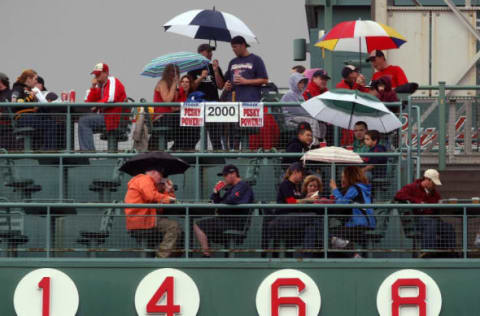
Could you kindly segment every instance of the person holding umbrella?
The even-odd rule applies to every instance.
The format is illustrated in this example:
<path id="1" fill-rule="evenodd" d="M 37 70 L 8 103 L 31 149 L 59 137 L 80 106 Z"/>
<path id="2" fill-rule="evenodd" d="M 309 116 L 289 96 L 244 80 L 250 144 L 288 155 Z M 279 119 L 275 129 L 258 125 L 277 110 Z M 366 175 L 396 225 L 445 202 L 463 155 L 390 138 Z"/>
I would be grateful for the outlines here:
<path id="1" fill-rule="evenodd" d="M 205 95 L 205 101 L 210 101 L 219 102 L 219 96 L 218 91 L 224 88 L 225 80 L 217 58 L 212 61 L 213 53 L 213 48 L 208 44 L 201 44 L 196 51 L 212 62 L 202 69 L 191 71 L 188 74 L 194 79 L 193 86 L 195 90 L 203 92 Z M 206 125 L 212 145 L 214 150 L 218 150 L 222 149 L 221 137 L 222 135 L 222 130 L 218 124 L 208 123 Z"/>
<path id="2" fill-rule="evenodd" d="M 127 230 L 148 229 L 158 230 L 163 236 L 162 240 L 158 247 L 157 257 L 162 258 L 166 258 L 170 256 L 171 250 L 175 248 L 176 243 L 181 231 L 178 222 L 162 217 L 157 217 L 157 213 L 162 213 L 164 209 L 134 208 L 125 208 Z M 128 189 L 125 198 L 125 203 L 132 204 L 142 204 L 155 203 L 168 204 L 175 201 L 175 196 L 171 180 L 165 181 L 163 176 L 164 172 L 161 169 L 157 170 L 152 169 L 136 176 L 128 182 Z M 160 193 L 157 188 L 161 185 L 165 185 L 165 193 Z"/>
<path id="3" fill-rule="evenodd" d="M 372 50 L 370 54 L 366 61 L 371 63 L 376 72 L 372 75 L 372 81 L 377 80 L 385 76 L 389 77 L 391 80 L 391 85 L 392 89 L 407 84 L 408 80 L 402 68 L 398 66 L 393 65 L 389 65 L 386 60 L 384 53 L 380 50 Z"/>
<path id="4" fill-rule="evenodd" d="M 172 182 L 166 178 L 170 175 L 184 173 L 189 167 L 188 163 L 165 152 L 151 152 L 140 154 L 130 159 L 121 166 L 120 170 L 134 177 L 128 183 L 125 199 L 125 203 L 132 204 L 138 204 L 157 203 L 168 204 L 175 201 L 175 196 Z M 180 228 L 178 222 L 161 217 L 156 216 L 162 213 L 163 209 L 147 208 L 125 208 L 127 230 L 131 231 L 136 230 L 157 230 L 164 236 L 158 247 L 157 257 L 166 258 L 170 256 L 171 250 L 175 248 L 176 242 L 180 235 Z M 164 190 L 159 191 L 160 186 L 164 186 Z"/>
<path id="5" fill-rule="evenodd" d="M 343 79 L 336 85 L 336 89 L 341 89 L 358 90 L 367 93 L 369 92 L 369 89 L 365 87 L 365 78 L 354 65 L 346 65 L 342 70 L 341 74 Z"/>

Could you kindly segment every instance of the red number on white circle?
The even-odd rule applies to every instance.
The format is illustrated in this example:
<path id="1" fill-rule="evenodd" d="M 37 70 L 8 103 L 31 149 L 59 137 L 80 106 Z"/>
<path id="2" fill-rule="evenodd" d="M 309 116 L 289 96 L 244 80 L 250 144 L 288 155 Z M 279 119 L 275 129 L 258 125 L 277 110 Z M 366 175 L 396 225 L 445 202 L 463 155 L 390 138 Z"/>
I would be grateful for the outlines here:
<path id="1" fill-rule="evenodd" d="M 174 300 L 174 277 L 170 276 L 165 278 L 165 279 L 153 296 L 148 303 L 146 307 L 147 313 L 151 314 L 155 314 L 159 313 L 166 314 L 166 316 L 175 316 L 176 313 L 180 313 L 180 305 L 175 305 Z M 157 305 L 164 295 L 166 295 L 166 305 Z"/>
<path id="2" fill-rule="evenodd" d="M 38 287 L 43 290 L 42 291 L 42 316 L 50 316 L 50 277 L 43 277 L 39 283 L 38 282 Z"/>

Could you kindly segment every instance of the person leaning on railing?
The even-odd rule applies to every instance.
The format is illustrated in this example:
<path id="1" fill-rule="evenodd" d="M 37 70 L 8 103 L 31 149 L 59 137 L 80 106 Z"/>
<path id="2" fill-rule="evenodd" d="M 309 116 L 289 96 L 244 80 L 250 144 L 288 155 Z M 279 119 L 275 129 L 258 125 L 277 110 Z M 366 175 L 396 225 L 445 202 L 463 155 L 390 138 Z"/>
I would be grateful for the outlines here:
<path id="1" fill-rule="evenodd" d="M 107 132 L 112 131 L 118 128 L 122 119 L 128 120 L 128 117 L 122 117 L 122 112 L 128 112 L 128 108 L 116 106 L 110 106 L 108 107 L 92 108 L 92 111 L 101 113 L 101 115 L 96 114 L 91 114 L 81 117 L 78 124 L 79 145 L 81 151 L 95 151 L 95 147 L 93 138 L 93 134 L 96 130 L 105 128 Z M 94 68 L 91 74 L 95 76 L 92 80 L 90 89 L 87 94 L 85 102 L 107 103 L 126 102 L 127 96 L 124 86 L 121 81 L 117 78 L 109 75 L 109 68 L 107 64 L 103 63 L 98 63 Z"/>
<path id="2" fill-rule="evenodd" d="M 288 168 L 283 181 L 280 185 L 277 196 L 277 204 L 292 204 L 292 209 L 276 209 L 276 215 L 281 215 L 270 219 L 270 221 L 267 226 L 267 238 L 274 239 L 274 245 L 281 240 L 285 241 L 287 248 L 291 248 L 300 243 L 303 249 L 311 250 L 317 248 L 321 241 L 323 234 L 323 218 L 316 216 L 315 212 L 309 211 L 305 211 L 295 208 L 294 204 L 313 202 L 319 199 L 318 195 L 309 197 L 302 194 L 300 187 L 304 174 L 303 165 L 299 162 L 294 162 Z M 300 255 L 303 257 L 313 257 L 313 252 L 307 252 Z"/>
<path id="3" fill-rule="evenodd" d="M 416 216 L 414 219 L 417 228 L 420 232 L 422 237 L 421 245 L 423 249 L 435 249 L 448 248 L 453 249 L 456 245 L 456 238 L 455 231 L 452 225 L 443 221 L 433 209 L 427 207 L 420 209 L 414 209 L 414 214 L 424 216 Z M 434 169 L 429 169 L 424 172 L 423 177 L 401 188 L 395 195 L 394 200 L 402 202 L 408 202 L 418 204 L 438 204 L 441 198 L 435 187 L 442 185 L 439 172 Z M 422 253 L 422 257 L 432 256 L 435 254 L 429 253 Z"/>
<path id="4" fill-rule="evenodd" d="M 332 246 L 336 248 L 343 248 L 350 246 L 354 243 L 358 246 L 365 246 L 367 241 L 364 233 L 367 230 L 375 229 L 376 225 L 376 221 L 371 208 L 364 207 L 360 208 L 347 209 L 342 212 L 336 212 L 336 215 L 342 215 L 338 219 L 343 223 L 342 226 L 330 230 L 331 240 Z M 330 187 L 336 204 L 348 204 L 352 203 L 365 204 L 371 204 L 371 187 L 362 169 L 356 166 L 349 166 L 344 168 L 341 177 L 341 190 L 337 188 L 336 182 L 332 179 L 330 181 Z M 361 254 L 355 253 L 352 257 L 361 257 Z"/>
<path id="5" fill-rule="evenodd" d="M 195 235 L 201 246 L 204 257 L 210 257 L 209 242 L 224 243 L 226 236 L 222 233 L 227 230 L 234 230 L 243 231 L 247 222 L 247 217 L 250 213 L 250 209 L 217 209 L 218 216 L 198 221 L 193 227 Z M 223 176 L 224 181 L 218 181 L 214 188 L 210 199 L 216 204 L 229 204 L 233 205 L 254 203 L 254 194 L 249 184 L 241 179 L 238 168 L 233 165 L 226 165 L 218 176 Z M 237 216 L 239 215 L 248 215 L 246 216 Z"/>
<path id="6" fill-rule="evenodd" d="M 128 231 L 137 230 L 156 230 L 164 236 L 159 244 L 156 256 L 160 258 L 166 258 L 170 256 L 172 249 L 174 249 L 181 232 L 178 222 L 169 219 L 165 217 L 158 217 L 157 215 L 162 213 L 164 209 L 136 208 L 125 208 L 126 222 L 126 227 Z M 128 183 L 128 189 L 125 198 L 125 203 L 130 204 L 144 204 L 157 203 L 168 204 L 175 201 L 175 196 L 172 182 L 163 177 L 163 173 L 161 169 L 159 170 L 149 170 L 132 178 Z M 159 186 L 165 185 L 165 192 L 159 192 Z"/>
<path id="7" fill-rule="evenodd" d="M 57 149 L 57 138 L 58 130 L 56 122 L 49 116 L 42 113 L 44 109 L 37 106 L 30 107 L 15 107 L 13 110 L 15 114 L 14 118 L 17 122 L 18 128 L 29 127 L 34 128 L 35 134 L 42 140 L 39 142 L 34 138 L 33 149 L 48 150 L 53 150 Z M 22 72 L 22 73 L 17 79 L 12 88 L 12 102 L 23 103 L 31 103 L 38 102 L 37 94 L 42 93 L 36 87 L 38 75 L 35 70 L 29 69 Z"/>

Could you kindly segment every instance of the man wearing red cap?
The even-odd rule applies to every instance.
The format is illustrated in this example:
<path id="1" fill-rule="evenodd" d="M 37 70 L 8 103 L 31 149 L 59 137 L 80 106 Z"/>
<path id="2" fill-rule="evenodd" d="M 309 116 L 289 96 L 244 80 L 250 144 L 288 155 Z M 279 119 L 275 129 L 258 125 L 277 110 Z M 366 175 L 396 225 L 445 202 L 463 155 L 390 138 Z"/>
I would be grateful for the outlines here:
<path id="1" fill-rule="evenodd" d="M 93 139 L 93 132 L 98 129 L 105 128 L 107 132 L 114 130 L 119 126 L 123 108 L 113 106 L 109 107 L 95 108 L 93 110 L 103 114 L 104 115 L 94 114 L 90 114 L 79 119 L 78 129 L 80 150 L 85 151 L 95 151 Z M 109 68 L 107 64 L 103 63 L 96 64 L 91 74 L 95 76 L 92 80 L 92 85 L 87 94 L 85 102 L 108 103 L 125 102 L 127 98 L 124 86 L 117 78 L 109 75 Z"/>
<path id="2" fill-rule="evenodd" d="M 387 64 L 384 53 L 380 50 L 373 50 L 370 54 L 366 61 L 371 63 L 376 72 L 372 75 L 372 81 L 377 80 L 382 77 L 386 76 L 390 78 L 392 85 L 392 90 L 399 86 L 401 86 L 408 83 L 408 80 L 404 72 L 401 67 Z"/>

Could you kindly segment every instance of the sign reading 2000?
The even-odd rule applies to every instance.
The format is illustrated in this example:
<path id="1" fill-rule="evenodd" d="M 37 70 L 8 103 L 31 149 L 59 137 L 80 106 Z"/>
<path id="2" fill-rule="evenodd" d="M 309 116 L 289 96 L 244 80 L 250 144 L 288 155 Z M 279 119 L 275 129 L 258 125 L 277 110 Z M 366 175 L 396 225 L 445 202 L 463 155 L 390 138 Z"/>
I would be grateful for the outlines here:
<path id="1" fill-rule="evenodd" d="M 56 269 L 37 269 L 24 276 L 18 284 L 14 294 L 14 307 L 18 316 L 75 316 L 79 305 L 79 294 L 75 285 L 68 275 Z M 200 302 L 200 294 L 194 281 L 185 273 L 176 269 L 165 268 L 156 270 L 145 276 L 138 285 L 134 299 L 136 312 L 140 316 L 154 315 L 177 316 L 195 316 L 199 310 Z M 315 282 L 306 274 L 300 271 L 291 269 L 283 269 L 272 273 L 265 278 L 258 287 L 256 297 L 256 306 L 259 316 L 317 316 L 320 312 L 322 299 L 320 292 Z M 440 289 L 432 278 L 423 272 L 416 270 L 400 270 L 387 277 L 380 286 L 377 295 L 377 309 L 380 316 L 438 316 L 441 310 L 442 300 Z"/>

